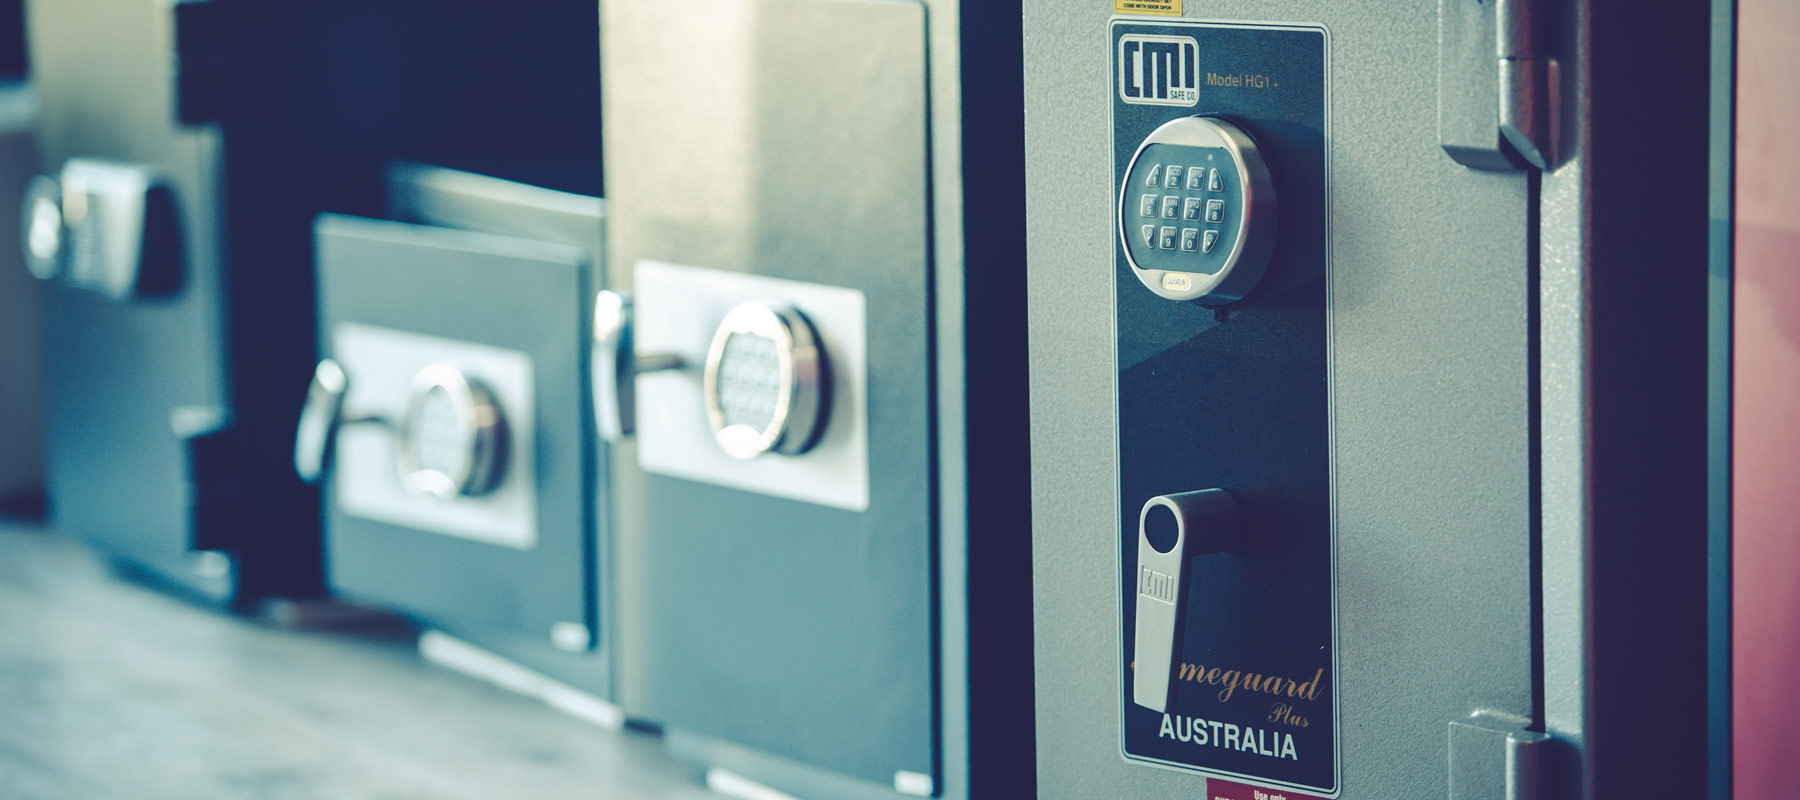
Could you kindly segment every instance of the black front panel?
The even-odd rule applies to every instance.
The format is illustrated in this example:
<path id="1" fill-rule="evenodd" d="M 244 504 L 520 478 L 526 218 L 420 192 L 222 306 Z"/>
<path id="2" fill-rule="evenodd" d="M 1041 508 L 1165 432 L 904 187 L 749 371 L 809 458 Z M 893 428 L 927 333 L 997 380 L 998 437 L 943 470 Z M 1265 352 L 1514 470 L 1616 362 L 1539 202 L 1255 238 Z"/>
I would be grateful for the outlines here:
<path id="1" fill-rule="evenodd" d="M 1330 794 L 1338 782 L 1333 556 L 1327 366 L 1325 32 L 1315 29 L 1120 22 L 1113 24 L 1115 189 L 1123 192 L 1122 220 L 1133 224 L 1155 194 L 1157 219 L 1124 226 L 1128 236 L 1154 223 L 1159 241 L 1130 242 L 1146 258 L 1197 261 L 1184 269 L 1204 273 L 1207 254 L 1182 249 L 1182 229 L 1232 231 L 1236 184 L 1213 181 L 1206 148 L 1153 146 L 1128 170 L 1140 142 L 1161 124 L 1181 116 L 1203 115 L 1230 120 L 1254 139 L 1274 176 L 1281 233 L 1267 277 L 1246 299 L 1221 312 L 1156 296 L 1133 274 L 1121 240 L 1115 257 L 1122 641 L 1120 676 L 1124 753 L 1131 758 Z M 1137 704 L 1133 692 L 1140 510 L 1155 496 L 1225 488 L 1242 509 L 1243 540 L 1227 552 L 1190 556 L 1180 593 L 1160 584 L 1155 599 L 1180 598 L 1168 713 Z M 1133 36 L 1169 51 L 1165 62 L 1124 52 Z M 1207 223 L 1207 200 L 1221 200 L 1217 223 Z M 1182 218 L 1188 200 L 1198 200 L 1200 220 Z M 1170 164 L 1181 167 L 1182 182 L 1166 185 Z M 1162 227 L 1175 228 L 1174 248 L 1163 247 Z M 1165 171 L 1157 189 L 1148 186 L 1151 167 Z M 1204 177 L 1188 188 L 1193 166 L 1205 166 Z"/>

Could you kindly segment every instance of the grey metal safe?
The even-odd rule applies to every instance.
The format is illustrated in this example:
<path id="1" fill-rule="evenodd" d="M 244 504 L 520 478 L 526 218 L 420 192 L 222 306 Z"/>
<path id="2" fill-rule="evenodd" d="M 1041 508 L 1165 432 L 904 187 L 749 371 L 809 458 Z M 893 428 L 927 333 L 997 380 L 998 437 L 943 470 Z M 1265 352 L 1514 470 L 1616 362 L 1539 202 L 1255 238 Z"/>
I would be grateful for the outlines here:
<path id="1" fill-rule="evenodd" d="M 48 282 L 44 295 L 47 479 L 54 523 L 170 584 L 223 603 L 248 603 L 264 597 L 318 595 L 323 589 L 316 493 L 293 476 L 292 432 L 314 357 L 311 221 L 319 212 L 379 213 L 383 164 L 395 157 L 462 160 L 513 157 L 528 129 L 530 153 L 539 157 L 591 148 L 598 103 L 567 100 L 596 93 L 592 4 L 560 0 L 503 9 L 475 0 L 318 0 L 307 2 L 108 0 L 58 0 L 28 4 L 29 53 L 42 107 L 38 150 L 44 172 L 28 189 L 27 260 L 32 273 Z"/>
<path id="2" fill-rule="evenodd" d="M 1699 796 L 1707 759 L 1704 624 L 1705 125 L 1660 110 L 1705 107 L 1704 11 L 1659 17 L 1591 2 L 1268 3 L 1034 0 L 1025 7 L 1031 415 L 1038 786 L 1043 797 L 1497 798 Z"/>
<path id="3" fill-rule="evenodd" d="M 44 172 L 28 190 L 27 265 L 44 281 L 47 481 L 55 524 L 103 544 L 109 552 L 172 583 L 225 603 L 271 594 L 304 595 L 321 591 L 315 499 L 285 468 L 278 439 L 298 406 L 284 380 L 303 382 L 311 331 L 310 275 L 303 243 L 304 216 L 293 216 L 286 230 L 277 219 L 309 201 L 300 190 L 250 202 L 274 177 L 258 147 L 274 140 L 251 113 L 227 135 L 208 68 L 226 61 L 247 70 L 251 63 L 226 58 L 208 33 L 249 34 L 254 26 L 219 24 L 218 5 L 87 0 L 29 3 L 29 51 L 42 109 L 38 149 Z M 232 258 L 257 258 L 257 272 L 229 281 Z"/>
<path id="4" fill-rule="evenodd" d="M 427 656 L 453 656 L 469 643 L 603 699 L 612 695 L 605 640 L 604 554 L 597 551 L 595 456 L 588 375 L 592 290 L 598 279 L 604 203 L 598 198 L 453 169 L 402 163 L 388 171 L 389 220 L 324 214 L 316 223 L 321 354 L 295 440 L 295 470 L 322 486 L 327 573 L 333 594 L 402 611 L 439 633 L 420 643 Z M 559 175 L 594 172 L 564 165 Z"/>
<path id="5" fill-rule="evenodd" d="M 619 700 L 626 714 L 663 724 L 670 747 L 715 769 L 803 797 L 1018 796 L 1032 792 L 1024 322 L 1018 5 L 1003 3 L 764 0 L 693 4 L 608 0 L 602 6 L 609 289 L 596 320 L 598 414 L 611 448 Z"/>

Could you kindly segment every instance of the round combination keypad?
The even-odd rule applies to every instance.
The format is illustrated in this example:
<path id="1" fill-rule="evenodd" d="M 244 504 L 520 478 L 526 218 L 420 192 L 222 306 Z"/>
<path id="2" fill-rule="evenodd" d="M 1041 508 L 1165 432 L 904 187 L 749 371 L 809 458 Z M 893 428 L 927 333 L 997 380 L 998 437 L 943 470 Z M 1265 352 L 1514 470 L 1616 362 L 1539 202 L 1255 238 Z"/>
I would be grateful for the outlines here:
<path id="1" fill-rule="evenodd" d="M 1118 225 L 1124 256 L 1144 285 L 1165 298 L 1221 306 L 1243 299 L 1261 278 L 1273 249 L 1275 218 L 1274 186 L 1253 142 L 1244 131 L 1226 121 L 1205 117 L 1185 117 L 1161 125 L 1140 145 L 1128 167 L 1121 186 Z"/>

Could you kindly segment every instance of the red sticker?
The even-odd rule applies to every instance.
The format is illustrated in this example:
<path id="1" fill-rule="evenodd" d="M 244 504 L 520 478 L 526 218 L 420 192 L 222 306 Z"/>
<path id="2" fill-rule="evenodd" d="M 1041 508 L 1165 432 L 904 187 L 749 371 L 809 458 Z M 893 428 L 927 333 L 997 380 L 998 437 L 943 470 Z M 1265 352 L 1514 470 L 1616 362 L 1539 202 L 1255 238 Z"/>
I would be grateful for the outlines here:
<path id="1" fill-rule="evenodd" d="M 1207 800 L 1326 800 L 1314 795 L 1298 793 L 1290 790 L 1259 787 L 1235 783 L 1215 778 L 1207 778 Z"/>

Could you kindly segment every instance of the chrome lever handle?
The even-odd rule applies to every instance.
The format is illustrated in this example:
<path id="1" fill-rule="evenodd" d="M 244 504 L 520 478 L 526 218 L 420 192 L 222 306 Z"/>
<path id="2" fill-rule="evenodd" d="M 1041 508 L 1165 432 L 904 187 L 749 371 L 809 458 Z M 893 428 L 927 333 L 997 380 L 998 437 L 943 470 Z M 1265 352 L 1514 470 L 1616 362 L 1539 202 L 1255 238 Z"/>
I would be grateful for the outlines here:
<path id="1" fill-rule="evenodd" d="M 1181 650 L 1188 587 L 1194 579 L 1189 566 L 1194 556 L 1223 552 L 1236 546 L 1242 537 L 1242 516 L 1236 499 L 1222 488 L 1153 497 L 1140 509 L 1135 610 L 1133 697 L 1135 704 L 1166 713 L 1174 684 L 1173 671 Z"/>
<path id="2" fill-rule="evenodd" d="M 339 363 L 332 358 L 324 358 L 316 367 L 298 423 L 295 438 L 294 464 L 297 475 L 307 484 L 316 484 L 329 467 L 338 430 L 347 425 L 372 424 L 393 428 L 392 420 L 381 416 L 356 416 L 344 419 L 344 403 L 350 381 Z"/>
<path id="3" fill-rule="evenodd" d="M 630 292 L 603 290 L 596 296 L 592 361 L 592 375 L 596 426 L 601 440 L 615 443 L 635 434 L 635 380 L 638 375 L 659 371 L 685 369 L 686 363 L 675 354 L 635 354 L 633 340 L 633 302 Z"/>
<path id="4" fill-rule="evenodd" d="M 294 461 L 296 472 L 303 482 L 310 484 L 317 482 L 323 474 L 329 461 L 336 430 L 340 426 L 344 400 L 348 387 L 348 379 L 341 366 L 333 359 L 325 358 L 316 366 L 298 422 L 295 439 Z"/>

